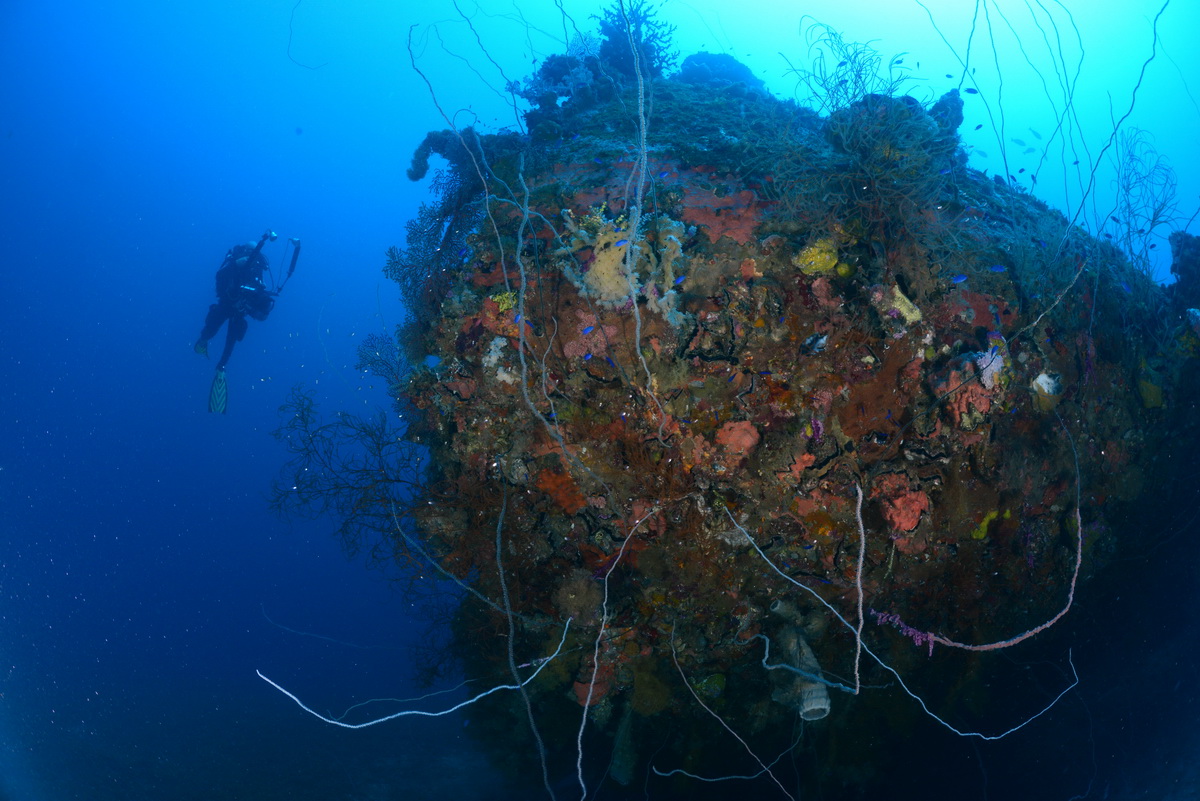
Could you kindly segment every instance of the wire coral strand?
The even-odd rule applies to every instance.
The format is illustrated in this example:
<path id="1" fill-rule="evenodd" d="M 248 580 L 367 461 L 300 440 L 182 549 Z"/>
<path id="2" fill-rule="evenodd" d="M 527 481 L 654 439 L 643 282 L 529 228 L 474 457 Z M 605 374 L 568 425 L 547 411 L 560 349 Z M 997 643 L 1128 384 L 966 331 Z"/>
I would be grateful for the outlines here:
<path id="1" fill-rule="evenodd" d="M 507 646 L 507 658 L 511 674 L 516 681 L 520 681 L 515 655 L 516 628 L 507 581 L 504 570 L 503 553 L 503 530 L 507 511 L 508 491 L 508 484 L 505 480 L 501 507 L 496 527 L 495 546 L 496 567 L 508 629 Z M 530 698 L 523 684 L 518 683 L 518 689 L 525 707 L 530 727 L 537 747 L 544 786 L 552 801 L 556 801 L 556 796 L 551 786 L 545 748 L 543 740 L 535 719 Z"/>
<path id="2" fill-rule="evenodd" d="M 632 25 L 626 12 L 624 0 L 619 0 L 619 7 L 625 24 L 637 81 L 638 113 L 638 157 L 625 187 L 628 196 L 630 180 L 634 185 L 634 201 L 629 223 L 631 231 L 636 235 L 641 228 L 648 155 L 645 81 L 641 63 L 639 42 L 635 38 Z M 654 391 L 654 381 L 641 345 L 642 321 L 637 299 L 638 289 L 636 278 L 637 247 L 631 246 L 625 254 L 626 277 L 629 285 L 631 308 L 635 323 L 635 348 L 646 378 L 645 390 L 659 411 L 658 438 L 661 442 L 667 420 L 666 412 Z"/>
<path id="3" fill-rule="evenodd" d="M 577 777 L 581 790 L 580 801 L 585 801 L 588 794 L 586 783 L 583 774 L 583 736 L 588 718 L 588 714 L 594 694 L 596 681 L 599 670 L 600 648 L 609 619 L 608 605 L 609 587 L 609 579 L 619 564 L 636 531 L 644 521 L 659 511 L 659 507 L 655 506 L 634 524 L 621 546 L 615 559 L 604 576 L 601 622 L 599 632 L 594 643 L 592 662 L 592 670 L 577 736 L 577 757 L 576 761 Z"/>
<path id="4" fill-rule="evenodd" d="M 1081 493 L 1078 455 L 1074 441 L 1062 418 L 1055 413 L 1067 437 L 1074 458 L 1076 474 L 1076 502 L 1075 506 L 1076 538 L 1076 548 L 1074 568 L 1070 582 L 1068 595 L 1065 605 L 1056 615 L 1039 625 L 1023 633 L 1008 639 L 991 643 L 975 645 L 958 642 L 934 633 L 929 634 L 934 643 L 963 650 L 979 652 L 997 650 L 1015 645 L 1028 639 L 1051 627 L 1065 616 L 1072 607 L 1076 588 L 1082 562 L 1083 534 L 1080 509 L 1081 501 Z"/>
<path id="5" fill-rule="evenodd" d="M 866 551 L 866 537 L 862 514 L 863 493 L 861 485 L 856 483 L 856 518 L 859 534 L 860 545 L 855 578 L 857 595 L 857 626 L 855 630 L 856 647 L 854 665 L 854 694 L 858 695 L 861 691 L 860 668 L 862 649 L 862 633 L 864 625 L 864 596 L 862 580 Z"/>
<path id="6" fill-rule="evenodd" d="M 1079 678 L 1073 664 L 1070 651 L 1068 651 L 1068 661 L 1072 669 L 1073 681 L 1039 711 L 1021 722 L 998 734 L 990 735 L 977 731 L 961 730 L 933 712 L 923 698 L 911 689 L 897 670 L 887 663 L 865 643 L 861 643 L 862 650 L 882 668 L 893 676 L 902 690 L 917 703 L 928 716 L 956 735 L 964 737 L 974 737 L 989 741 L 1001 739 L 1023 728 L 1051 710 L 1067 693 L 1079 684 Z M 777 575 L 807 593 L 824 606 L 843 626 L 852 631 L 854 627 L 839 611 L 815 590 L 789 575 L 770 559 L 757 543 L 726 508 L 725 512 L 736 529 L 744 535 L 755 551 Z"/>
<path id="7" fill-rule="evenodd" d="M 674 642 L 674 627 L 672 627 L 671 643 L 672 659 L 686 687 L 696 701 L 706 712 L 717 720 L 743 747 L 746 751 L 789 799 L 796 801 L 770 769 L 737 732 L 726 723 L 724 719 L 708 706 L 704 702 L 692 687 L 678 660 Z"/>
<path id="8" fill-rule="evenodd" d="M 350 724 L 324 715 L 314 710 L 301 701 L 297 696 L 266 676 L 261 671 L 255 670 L 258 677 L 292 700 L 302 709 L 317 718 L 327 723 L 348 729 L 360 729 L 407 716 L 440 717 L 447 715 L 472 704 L 491 694 L 504 690 L 515 690 L 532 682 L 546 666 L 559 656 L 565 643 L 570 626 L 571 618 L 565 623 L 562 637 L 558 646 L 552 654 L 542 662 L 528 678 L 516 685 L 499 685 L 442 711 L 405 710 L 379 718 L 356 724 Z"/>

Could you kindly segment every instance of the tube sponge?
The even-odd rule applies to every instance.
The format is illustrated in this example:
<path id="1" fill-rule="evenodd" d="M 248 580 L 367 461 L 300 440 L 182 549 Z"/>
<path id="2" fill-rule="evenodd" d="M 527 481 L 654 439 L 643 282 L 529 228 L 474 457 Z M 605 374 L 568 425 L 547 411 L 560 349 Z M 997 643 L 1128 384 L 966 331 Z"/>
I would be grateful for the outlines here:
<path id="1" fill-rule="evenodd" d="M 827 684 L 796 673 L 789 676 L 791 686 L 778 688 L 773 695 L 775 699 L 798 707 L 801 718 L 806 721 L 820 720 L 828 715 L 831 704 Z M 791 629 L 776 639 L 783 657 L 800 671 L 813 676 L 821 676 L 821 670 L 812 650 L 803 636 L 796 629 Z"/>
<path id="2" fill-rule="evenodd" d="M 782 601 L 777 601 L 771 605 L 771 611 L 788 619 L 788 625 L 773 639 L 782 662 L 791 668 L 786 671 L 773 671 L 775 687 L 771 697 L 777 702 L 798 708 L 801 718 L 806 721 L 820 720 L 828 715 L 831 705 L 827 684 L 820 680 L 822 672 L 814 653 L 801 632 L 800 623 L 801 616 L 794 608 Z"/>

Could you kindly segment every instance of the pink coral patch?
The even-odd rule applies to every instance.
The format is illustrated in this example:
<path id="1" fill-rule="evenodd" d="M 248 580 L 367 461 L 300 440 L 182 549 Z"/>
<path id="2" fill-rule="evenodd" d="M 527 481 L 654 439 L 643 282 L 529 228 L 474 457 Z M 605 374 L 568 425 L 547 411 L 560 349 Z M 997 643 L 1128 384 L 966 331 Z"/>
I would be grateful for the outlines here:
<path id="1" fill-rule="evenodd" d="M 778 478 L 799 481 L 802 477 L 804 470 L 812 466 L 815 462 L 815 456 L 810 453 L 805 453 L 796 456 L 790 465 L 789 470 L 778 474 Z"/>
<path id="2" fill-rule="evenodd" d="M 760 439 L 760 435 L 754 425 L 748 421 L 738 421 L 724 424 L 716 434 L 716 443 L 733 454 L 747 455 L 756 447 Z"/>
<path id="3" fill-rule="evenodd" d="M 909 532 L 916 528 L 920 521 L 921 515 L 930 509 L 929 497 L 922 491 L 910 489 L 907 478 L 899 473 L 881 476 L 872 492 L 872 496 L 880 499 L 884 516 L 888 523 L 895 529 L 902 532 Z"/>

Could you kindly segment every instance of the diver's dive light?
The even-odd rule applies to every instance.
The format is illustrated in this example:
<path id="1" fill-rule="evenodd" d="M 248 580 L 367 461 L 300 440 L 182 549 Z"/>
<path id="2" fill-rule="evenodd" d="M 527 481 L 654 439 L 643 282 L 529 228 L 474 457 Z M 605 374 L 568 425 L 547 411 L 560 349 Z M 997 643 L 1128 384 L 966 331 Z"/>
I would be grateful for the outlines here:
<path id="1" fill-rule="evenodd" d="M 261 237 L 254 250 L 254 254 L 260 253 L 264 246 L 269 241 L 275 241 L 277 238 L 277 234 L 271 230 L 267 230 Z"/>

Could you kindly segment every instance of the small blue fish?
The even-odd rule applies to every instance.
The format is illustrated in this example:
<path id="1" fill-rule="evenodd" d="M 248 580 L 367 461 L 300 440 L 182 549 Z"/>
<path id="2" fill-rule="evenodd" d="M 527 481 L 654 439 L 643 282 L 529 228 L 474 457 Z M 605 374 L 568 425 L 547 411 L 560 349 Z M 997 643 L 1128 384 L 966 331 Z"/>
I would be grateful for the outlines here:
<path id="1" fill-rule="evenodd" d="M 1004 265 L 996 264 L 989 268 L 992 272 L 997 273 L 1002 273 L 1006 271 L 1006 267 Z"/>
<path id="2" fill-rule="evenodd" d="M 582 334 L 585 335 L 589 334 L 594 330 L 594 326 L 587 326 L 582 330 Z"/>
<path id="3" fill-rule="evenodd" d="M 669 171 L 667 170 L 663 170 L 658 174 L 658 178 L 664 178 L 668 176 L 669 175 Z"/>
<path id="4" fill-rule="evenodd" d="M 685 279 L 686 277 L 681 275 L 676 278 L 674 282 L 674 285 L 678 285 L 682 283 Z"/>
<path id="5" fill-rule="evenodd" d="M 584 360 L 586 361 L 590 360 L 593 356 L 593 354 L 592 353 L 588 353 L 584 356 Z"/>
<path id="6" fill-rule="evenodd" d="M 772 371 L 766 370 L 768 371 L 759 371 L 759 375 L 767 376 L 772 375 Z"/>
<path id="7" fill-rule="evenodd" d="M 469 252 L 467 248 L 462 248 L 458 254 L 458 258 L 462 258 L 467 255 L 468 251 Z"/>
<path id="8" fill-rule="evenodd" d="M 629 240 L 627 239 L 620 239 L 622 240 L 618 240 L 615 244 L 617 247 L 621 247 L 627 245 Z"/>
<path id="9" fill-rule="evenodd" d="M 977 131 L 983 128 L 983 124 L 981 123 L 982 124 L 977 124 L 974 129 L 975 130 Z"/>
<path id="10" fill-rule="evenodd" d="M 958 274 L 951 278 L 952 282 L 956 284 L 960 284 L 968 280 L 968 276 L 964 274 Z"/>
<path id="11" fill-rule="evenodd" d="M 964 91 L 969 94 L 978 94 L 978 90 L 974 88 L 969 87 L 964 90 Z"/>
<path id="12" fill-rule="evenodd" d="M 593 159 L 594 163 L 598 164 L 602 164 L 604 163 L 602 159 L 598 157 L 597 157 Z"/>
<path id="13" fill-rule="evenodd" d="M 614 361 L 610 357 L 606 357 L 606 360 L 609 365 L 614 367 L 616 366 Z"/>
<path id="14" fill-rule="evenodd" d="M 1132 294 L 1132 289 L 1126 281 L 1122 281 L 1119 286 L 1128 294 Z"/>
<path id="15" fill-rule="evenodd" d="M 952 170 L 950 170 L 952 169 L 947 167 L 940 170 L 939 173 L 941 175 L 945 175 L 949 174 Z"/>

